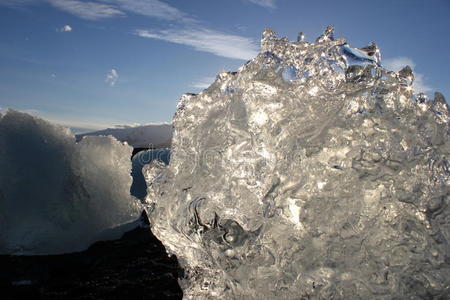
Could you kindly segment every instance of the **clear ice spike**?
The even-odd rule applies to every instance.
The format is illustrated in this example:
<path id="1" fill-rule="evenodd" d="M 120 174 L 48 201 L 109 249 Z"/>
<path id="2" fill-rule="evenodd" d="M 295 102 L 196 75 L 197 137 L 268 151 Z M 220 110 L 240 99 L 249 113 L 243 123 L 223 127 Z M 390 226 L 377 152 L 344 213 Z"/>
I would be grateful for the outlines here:
<path id="1" fill-rule="evenodd" d="M 322 35 L 317 38 L 316 42 L 319 43 L 323 42 L 332 41 L 334 40 L 334 27 L 330 25 L 328 26 L 327 26 Z"/>

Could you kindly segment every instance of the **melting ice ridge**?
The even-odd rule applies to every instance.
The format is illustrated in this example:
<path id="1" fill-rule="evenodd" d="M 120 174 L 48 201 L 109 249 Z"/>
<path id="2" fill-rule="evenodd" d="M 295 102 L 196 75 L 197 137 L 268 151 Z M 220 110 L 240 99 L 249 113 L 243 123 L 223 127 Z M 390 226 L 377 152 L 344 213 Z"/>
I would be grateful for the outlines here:
<path id="1" fill-rule="evenodd" d="M 449 164 L 448 159 L 450 146 L 447 102 L 439 92 L 432 101 L 412 90 L 413 72 L 407 66 L 398 73 L 383 69 L 379 48 L 374 43 L 362 48 L 351 47 L 344 39 L 334 39 L 333 27 L 328 27 L 315 43 L 305 42 L 301 33 L 296 43 L 278 37 L 270 28 L 264 31 L 259 55 L 235 72 L 220 73 L 213 84 L 199 94 L 186 94 L 181 97 L 173 121 L 174 129 L 170 165 L 155 162 L 144 168 L 148 189 L 147 201 L 153 231 L 171 253 L 176 254 L 185 271 L 182 287 L 185 299 L 403 299 L 443 298 L 449 294 L 450 256 Z"/>

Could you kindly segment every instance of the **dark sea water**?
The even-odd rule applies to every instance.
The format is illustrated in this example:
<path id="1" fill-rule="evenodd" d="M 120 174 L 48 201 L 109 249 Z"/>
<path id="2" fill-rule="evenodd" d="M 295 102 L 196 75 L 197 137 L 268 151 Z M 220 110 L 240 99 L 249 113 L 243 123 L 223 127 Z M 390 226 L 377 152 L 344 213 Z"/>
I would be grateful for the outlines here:
<path id="1" fill-rule="evenodd" d="M 132 163 L 132 173 L 133 180 L 132 185 L 130 191 L 131 194 L 139 199 L 143 200 L 147 194 L 147 186 L 144 177 L 142 173 L 142 168 L 153 161 L 158 160 L 168 165 L 170 158 L 170 149 L 165 148 L 163 149 L 148 149 L 136 148 L 133 152 Z"/>

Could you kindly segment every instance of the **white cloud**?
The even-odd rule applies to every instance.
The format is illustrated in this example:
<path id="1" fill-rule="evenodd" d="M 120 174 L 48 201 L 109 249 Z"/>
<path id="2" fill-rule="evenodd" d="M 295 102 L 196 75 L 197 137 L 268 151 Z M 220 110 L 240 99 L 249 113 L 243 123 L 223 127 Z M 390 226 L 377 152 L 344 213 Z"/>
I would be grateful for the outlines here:
<path id="1" fill-rule="evenodd" d="M 81 18 L 89 20 L 93 20 L 109 18 L 119 16 L 124 16 L 125 14 L 114 6 L 109 4 L 105 4 L 93 2 L 87 2 L 76 0 L 48 0 L 48 2 L 57 8 L 77 16 Z"/>
<path id="2" fill-rule="evenodd" d="M 230 58 L 247 60 L 253 58 L 258 52 L 258 48 L 252 39 L 236 35 L 228 34 L 204 28 L 192 29 L 184 29 L 148 30 L 137 30 L 135 34 L 142 37 L 162 40 L 174 43 L 186 45 L 193 47 L 195 50 L 212 53 L 218 56 Z"/>
<path id="3" fill-rule="evenodd" d="M 59 32 L 70 32 L 72 31 L 72 27 L 70 25 L 66 25 L 56 30 Z"/>
<path id="4" fill-rule="evenodd" d="M 276 6 L 275 0 L 247 0 L 250 2 L 254 4 L 262 6 L 268 8 L 275 8 Z"/>
<path id="5" fill-rule="evenodd" d="M 390 70 L 397 72 L 401 70 L 403 68 L 408 65 L 414 70 L 414 69 L 416 65 L 410 58 L 406 57 L 394 57 L 396 58 L 384 59 L 382 63 L 384 67 Z"/>
<path id="6" fill-rule="evenodd" d="M 109 85 L 113 87 L 116 83 L 119 77 L 118 73 L 116 69 L 112 69 L 107 73 L 106 77 L 105 82 L 109 84 Z"/>
<path id="7" fill-rule="evenodd" d="M 126 10 L 136 14 L 168 20 L 188 20 L 187 16 L 181 11 L 176 8 L 171 6 L 168 4 L 158 0 L 116 0 L 111 2 L 115 2 L 124 10 Z"/>
<path id="8" fill-rule="evenodd" d="M 46 0 L 56 7 L 84 19 L 93 20 L 115 17 L 120 16 L 125 16 L 125 10 L 135 14 L 136 14 L 168 20 L 175 20 L 188 21 L 190 20 L 185 13 L 168 4 L 158 0 L 116 0 L 102 1 L 105 3 L 98 3 L 98 1 L 93 1 L 89 2 L 78 0 Z"/>
<path id="9" fill-rule="evenodd" d="M 397 72 L 399 71 L 407 65 L 409 65 L 414 72 L 414 81 L 412 85 L 414 92 L 418 93 L 420 92 L 425 93 L 433 90 L 433 88 L 425 83 L 424 76 L 423 74 L 414 71 L 416 66 L 415 62 L 411 59 L 407 57 L 394 57 L 396 58 L 384 59 L 383 61 L 383 65 L 386 69 L 391 70 Z"/>
<path id="10" fill-rule="evenodd" d="M 192 84 L 191 87 L 197 88 L 200 89 L 205 89 L 207 88 L 214 82 L 215 78 L 216 77 L 204 77 L 197 81 Z"/>
<path id="11" fill-rule="evenodd" d="M 21 8 L 34 3 L 47 2 L 59 9 L 84 19 L 93 20 L 124 16 L 126 11 L 136 14 L 163 19 L 166 20 L 187 22 L 197 22 L 189 17 L 185 13 L 174 7 L 160 0 L 93 0 L 89 1 L 81 0 L 0 0 L 0 5 L 16 8 Z"/>

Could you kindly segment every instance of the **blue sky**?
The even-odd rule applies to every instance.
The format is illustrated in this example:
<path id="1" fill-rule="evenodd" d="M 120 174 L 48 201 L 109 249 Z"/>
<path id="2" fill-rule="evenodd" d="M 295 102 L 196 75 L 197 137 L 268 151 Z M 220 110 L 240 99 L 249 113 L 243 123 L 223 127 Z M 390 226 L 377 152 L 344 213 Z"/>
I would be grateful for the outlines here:
<path id="1" fill-rule="evenodd" d="M 145 123 L 170 121 L 175 110 L 177 100 L 184 92 L 198 92 L 213 80 L 217 72 L 234 70 L 257 54 L 262 28 L 271 27 L 280 35 L 295 39 L 299 31 L 305 32 L 306 40 L 314 41 L 328 24 L 335 25 L 335 37 L 345 37 L 351 46 L 362 47 L 374 40 L 381 49 L 384 65 L 395 69 L 407 64 L 412 65 L 416 75 L 418 88 L 430 94 L 440 90 L 448 100 L 450 96 L 450 0 L 340 0 L 307 1 L 299 0 L 118 0 L 0 0 L 0 108 L 8 107 L 29 112 L 71 127 L 97 129 L 117 124 Z"/>

